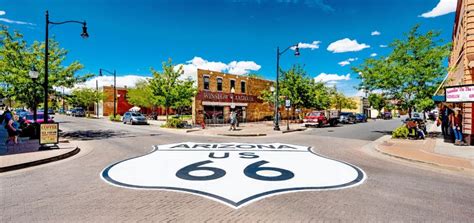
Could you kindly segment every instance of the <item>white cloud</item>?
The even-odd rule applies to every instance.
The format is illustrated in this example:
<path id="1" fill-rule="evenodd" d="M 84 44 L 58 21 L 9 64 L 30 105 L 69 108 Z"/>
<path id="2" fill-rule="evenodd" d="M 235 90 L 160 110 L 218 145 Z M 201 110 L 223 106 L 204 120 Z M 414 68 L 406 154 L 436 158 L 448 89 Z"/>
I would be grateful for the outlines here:
<path id="1" fill-rule="evenodd" d="M 334 83 L 334 81 L 349 80 L 350 80 L 350 74 L 345 75 L 331 74 L 321 73 L 316 77 L 313 79 L 317 82 L 330 83 Z"/>
<path id="2" fill-rule="evenodd" d="M 376 57 L 377 55 L 377 53 L 373 53 L 369 55 L 372 57 Z"/>
<path id="3" fill-rule="evenodd" d="M 440 16 L 448 14 L 456 11 L 457 1 L 458 0 L 440 0 L 439 2 L 431 11 L 421 14 L 420 17 L 429 18 L 437 17 Z"/>
<path id="4" fill-rule="evenodd" d="M 389 47 L 386 45 L 379 45 L 379 47 L 384 48 Z"/>
<path id="5" fill-rule="evenodd" d="M 27 22 L 12 20 L 5 18 L 0 18 L 0 21 L 11 24 L 25 25 L 36 26 L 36 24 Z"/>
<path id="6" fill-rule="evenodd" d="M 350 64 L 350 62 L 348 61 L 342 61 L 338 63 L 340 66 L 345 66 Z"/>
<path id="7" fill-rule="evenodd" d="M 112 86 L 114 83 L 114 79 L 113 75 L 103 75 L 105 76 L 100 76 L 90 79 L 83 83 L 78 84 L 74 87 L 81 88 L 85 88 L 83 87 L 92 88 L 96 89 L 96 80 L 98 80 L 98 83 L 99 87 L 106 86 Z M 124 75 L 126 76 L 117 76 L 116 79 L 117 87 L 123 87 L 127 86 L 129 88 L 134 87 L 136 83 L 140 80 L 144 80 L 152 77 L 150 76 L 128 75 Z"/>
<path id="8" fill-rule="evenodd" d="M 226 72 L 231 74 L 242 75 L 248 74 L 253 71 L 258 71 L 261 67 L 261 66 L 252 61 L 233 61 L 227 64 L 222 62 L 218 62 L 208 61 L 200 57 L 195 57 L 191 60 L 190 60 L 183 64 L 179 64 L 175 66 L 176 70 L 179 66 L 183 66 L 184 73 L 183 76 L 185 78 L 190 78 L 196 81 L 197 75 L 197 69 L 211 70 L 213 71 Z"/>
<path id="9" fill-rule="evenodd" d="M 6 12 L 1 10 L 0 11 L 0 16 L 2 16 L 6 14 Z"/>
<path id="10" fill-rule="evenodd" d="M 300 42 L 298 45 L 299 48 L 302 49 L 309 49 L 313 50 L 315 49 L 319 49 L 319 43 L 320 45 L 321 41 L 314 41 L 311 43 L 304 43 Z M 293 50 L 295 50 L 295 47 L 290 48 Z"/>
<path id="11" fill-rule="evenodd" d="M 350 40 L 349 38 L 345 38 L 334 42 L 330 44 L 327 48 L 327 50 L 332 52 L 334 53 L 353 52 L 362 50 L 366 48 L 370 48 L 370 46 L 366 44 L 362 43 L 360 44 L 356 41 L 358 40 Z"/>
<path id="12" fill-rule="evenodd" d="M 377 36 L 382 34 L 378 31 L 373 31 L 372 33 L 371 31 L 371 36 Z"/>
<path id="13" fill-rule="evenodd" d="M 341 66 L 345 66 L 351 64 L 351 62 L 358 60 L 358 58 L 350 58 L 344 61 L 339 62 L 338 64 Z"/>

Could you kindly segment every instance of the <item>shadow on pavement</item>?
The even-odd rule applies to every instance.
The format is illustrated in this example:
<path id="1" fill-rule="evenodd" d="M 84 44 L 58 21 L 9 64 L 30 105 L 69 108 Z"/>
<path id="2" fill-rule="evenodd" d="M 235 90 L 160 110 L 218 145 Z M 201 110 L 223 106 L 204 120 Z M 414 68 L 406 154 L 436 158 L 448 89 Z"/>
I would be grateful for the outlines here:
<path id="1" fill-rule="evenodd" d="M 386 135 L 392 135 L 392 131 L 382 131 L 379 130 L 375 131 L 371 131 L 375 133 L 380 133 Z"/>
<path id="2" fill-rule="evenodd" d="M 90 140 L 97 140 L 111 138 L 119 138 L 136 137 L 125 132 L 123 132 L 108 130 L 84 130 L 86 131 L 82 131 L 62 132 L 61 131 L 60 136 L 66 138 L 66 139 L 79 140 L 85 141 Z"/>

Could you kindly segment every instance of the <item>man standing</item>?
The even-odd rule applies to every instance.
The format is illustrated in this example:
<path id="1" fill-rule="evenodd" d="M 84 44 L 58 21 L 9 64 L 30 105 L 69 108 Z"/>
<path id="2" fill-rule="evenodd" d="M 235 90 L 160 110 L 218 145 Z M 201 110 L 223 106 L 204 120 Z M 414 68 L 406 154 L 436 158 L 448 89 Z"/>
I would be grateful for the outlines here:
<path id="1" fill-rule="evenodd" d="M 448 114 L 449 116 L 449 109 L 445 106 L 447 105 L 443 105 L 440 111 L 441 127 L 443 136 L 445 139 L 448 138 L 449 134 L 449 119 Z"/>

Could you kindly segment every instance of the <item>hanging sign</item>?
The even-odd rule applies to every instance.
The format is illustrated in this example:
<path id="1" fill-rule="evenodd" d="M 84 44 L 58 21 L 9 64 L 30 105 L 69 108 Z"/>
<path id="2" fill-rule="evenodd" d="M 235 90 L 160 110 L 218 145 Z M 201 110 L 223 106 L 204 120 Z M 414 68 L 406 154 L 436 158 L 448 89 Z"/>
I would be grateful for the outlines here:
<path id="1" fill-rule="evenodd" d="M 474 85 L 469 85 L 465 86 L 458 86 L 446 87 L 445 90 L 446 97 L 446 102 L 474 102 Z"/>
<path id="2" fill-rule="evenodd" d="M 323 157 L 313 153 L 309 147 L 304 146 L 280 143 L 263 144 L 257 143 L 205 143 L 183 142 L 179 143 L 155 146 L 154 151 L 147 155 L 122 161 L 111 165 L 103 170 L 102 177 L 106 182 L 116 186 L 135 189 L 150 189 L 182 191 L 199 195 L 236 208 L 273 195 L 297 191 L 342 189 L 360 185 L 366 178 L 364 172 L 357 167 L 350 164 Z"/>

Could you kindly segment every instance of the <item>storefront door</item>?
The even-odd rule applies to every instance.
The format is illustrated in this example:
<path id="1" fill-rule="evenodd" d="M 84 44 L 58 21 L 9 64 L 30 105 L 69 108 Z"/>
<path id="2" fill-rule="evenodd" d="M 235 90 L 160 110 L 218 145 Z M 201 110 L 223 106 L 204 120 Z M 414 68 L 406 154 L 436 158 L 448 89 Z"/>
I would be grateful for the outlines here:
<path id="1" fill-rule="evenodd" d="M 205 123 L 208 124 L 223 124 L 224 122 L 224 107 L 222 106 L 204 106 Z"/>

